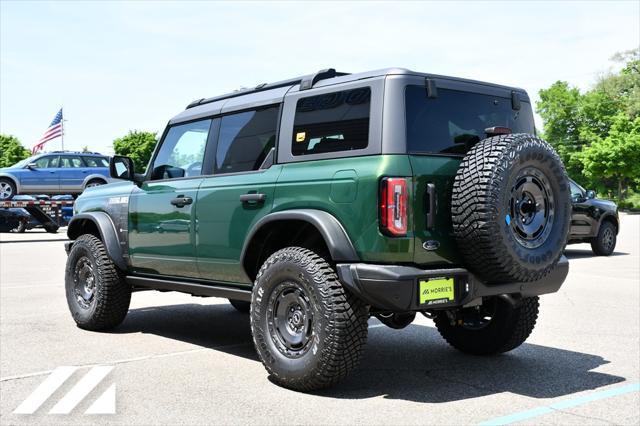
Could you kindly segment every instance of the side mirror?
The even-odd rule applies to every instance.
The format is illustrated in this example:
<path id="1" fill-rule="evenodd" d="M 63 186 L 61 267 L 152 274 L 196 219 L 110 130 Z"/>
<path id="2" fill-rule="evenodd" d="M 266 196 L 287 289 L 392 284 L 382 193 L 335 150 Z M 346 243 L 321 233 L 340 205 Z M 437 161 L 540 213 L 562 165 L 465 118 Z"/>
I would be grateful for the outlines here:
<path id="1" fill-rule="evenodd" d="M 36 169 L 37 167 L 37 163 L 33 162 L 27 164 L 27 168 L 32 169 Z"/>
<path id="2" fill-rule="evenodd" d="M 593 190 L 587 190 L 586 193 L 586 198 L 589 199 L 594 199 L 596 196 L 596 192 Z"/>
<path id="3" fill-rule="evenodd" d="M 116 155 L 111 158 L 109 162 L 109 166 L 110 176 L 113 178 L 134 181 L 135 177 L 135 173 L 133 160 L 130 157 Z"/>

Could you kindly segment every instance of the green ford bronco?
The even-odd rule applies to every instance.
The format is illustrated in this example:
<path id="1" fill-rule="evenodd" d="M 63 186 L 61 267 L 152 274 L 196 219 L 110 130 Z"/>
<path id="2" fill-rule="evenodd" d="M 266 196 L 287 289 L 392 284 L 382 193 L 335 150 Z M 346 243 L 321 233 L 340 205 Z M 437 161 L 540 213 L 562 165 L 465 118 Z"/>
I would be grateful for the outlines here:
<path id="1" fill-rule="evenodd" d="M 571 209 L 569 184 L 563 164 L 552 148 L 536 136 L 530 100 L 525 90 L 395 68 L 349 75 L 330 69 L 311 75 L 195 101 L 169 121 L 144 174 L 136 174 L 131 158 L 116 156 L 110 161 L 111 176 L 122 181 L 87 190 L 78 198 L 68 234 L 65 286 L 70 312 L 80 328 L 100 331 L 118 326 L 127 314 L 132 292 L 151 289 L 227 298 L 239 311 L 248 312 L 257 354 L 274 381 L 287 388 L 308 391 L 336 384 L 358 364 L 366 340 L 370 315 L 392 328 L 406 328 L 419 312 L 433 320 L 442 337 L 454 347 L 469 354 L 486 355 L 506 352 L 520 346 L 530 334 L 538 317 L 538 295 L 557 292 L 568 273 L 568 261 L 561 255 L 567 241 Z"/>

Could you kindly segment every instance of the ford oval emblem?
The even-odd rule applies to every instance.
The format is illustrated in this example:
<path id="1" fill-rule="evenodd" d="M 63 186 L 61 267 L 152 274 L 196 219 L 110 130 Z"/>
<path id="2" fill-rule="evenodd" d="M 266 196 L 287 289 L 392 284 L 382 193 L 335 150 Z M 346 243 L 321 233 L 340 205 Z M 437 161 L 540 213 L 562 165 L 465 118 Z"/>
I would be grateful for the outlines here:
<path id="1" fill-rule="evenodd" d="M 433 251 L 438 249 L 440 245 L 440 244 L 438 241 L 434 240 L 428 240 L 423 243 L 423 248 L 428 251 Z"/>

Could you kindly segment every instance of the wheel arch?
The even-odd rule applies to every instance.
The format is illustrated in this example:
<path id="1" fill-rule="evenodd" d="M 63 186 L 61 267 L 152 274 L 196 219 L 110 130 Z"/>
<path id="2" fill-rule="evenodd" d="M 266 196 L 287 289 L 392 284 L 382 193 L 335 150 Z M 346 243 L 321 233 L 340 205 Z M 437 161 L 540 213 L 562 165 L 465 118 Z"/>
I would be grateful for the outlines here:
<path id="1" fill-rule="evenodd" d="M 103 212 L 88 212 L 75 215 L 68 224 L 67 235 L 71 240 L 77 239 L 80 235 L 87 234 L 92 234 L 101 240 L 105 246 L 109 256 L 117 267 L 123 271 L 127 271 L 127 265 L 122 255 L 122 249 L 115 228 L 111 219 L 107 213 Z"/>
<path id="2" fill-rule="evenodd" d="M 21 191 L 21 187 L 19 179 L 10 173 L 2 172 L 0 174 L 0 179 L 7 179 L 11 181 L 14 185 L 16 189 L 16 194 L 13 195 L 18 195 Z"/>
<path id="3" fill-rule="evenodd" d="M 100 180 L 104 182 L 105 184 L 109 183 L 108 179 L 104 176 L 99 174 L 91 174 L 85 178 L 82 185 L 82 189 L 85 190 L 87 186 L 90 181 L 95 180 Z"/>
<path id="4" fill-rule="evenodd" d="M 253 281 L 261 264 L 261 260 L 273 252 L 289 245 L 320 245 L 321 250 L 325 249 L 333 262 L 352 262 L 360 260 L 355 249 L 342 225 L 335 216 L 325 211 L 310 209 L 300 209 L 288 211 L 271 213 L 260 219 L 251 229 L 244 243 L 240 259 L 241 264 L 248 277 Z M 310 244 L 299 244 L 302 240 Z"/>
<path id="5" fill-rule="evenodd" d="M 619 221 L 615 214 L 611 213 L 610 213 L 603 215 L 600 219 L 597 232 L 594 234 L 597 236 L 603 223 L 607 222 L 607 221 L 612 223 L 615 226 L 616 230 L 616 234 L 618 234 L 620 229 L 619 225 Z"/>

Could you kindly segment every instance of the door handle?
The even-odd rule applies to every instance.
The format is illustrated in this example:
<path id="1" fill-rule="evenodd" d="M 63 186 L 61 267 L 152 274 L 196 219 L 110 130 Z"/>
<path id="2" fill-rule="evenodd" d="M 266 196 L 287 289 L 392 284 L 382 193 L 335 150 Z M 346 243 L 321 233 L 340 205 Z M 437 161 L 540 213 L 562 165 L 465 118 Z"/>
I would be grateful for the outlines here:
<path id="1" fill-rule="evenodd" d="M 186 197 L 183 195 L 179 195 L 179 196 L 171 200 L 170 203 L 175 206 L 181 208 L 185 206 L 185 205 L 189 205 L 193 203 L 193 199 L 190 197 Z"/>
<path id="2" fill-rule="evenodd" d="M 260 203 L 264 202 L 266 198 L 266 194 L 260 193 L 246 193 L 248 194 L 244 194 L 240 195 L 240 201 L 243 203 L 251 204 Z"/>
<path id="3" fill-rule="evenodd" d="M 435 221 L 436 209 L 436 186 L 432 183 L 427 183 L 427 195 L 428 199 L 427 202 L 428 207 L 428 211 L 426 219 L 427 219 L 427 225 L 426 223 L 428 229 L 433 229 Z"/>

